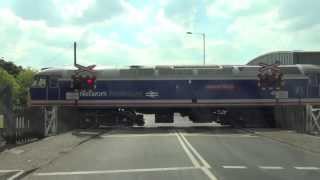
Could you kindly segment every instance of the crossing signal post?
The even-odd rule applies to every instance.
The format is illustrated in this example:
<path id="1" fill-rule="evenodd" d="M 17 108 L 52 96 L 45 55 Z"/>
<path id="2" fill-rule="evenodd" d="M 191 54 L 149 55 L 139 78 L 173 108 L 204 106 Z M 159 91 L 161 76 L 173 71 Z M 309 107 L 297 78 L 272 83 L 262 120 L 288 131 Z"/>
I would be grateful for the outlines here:
<path id="1" fill-rule="evenodd" d="M 75 75 L 73 76 L 72 77 L 72 82 L 74 91 L 75 90 L 81 90 L 82 89 L 82 85 L 81 81 L 80 76 Z"/>
<path id="2" fill-rule="evenodd" d="M 94 67 L 95 69 L 95 65 L 85 66 L 83 66 L 79 64 L 77 64 L 76 48 L 77 46 L 76 42 L 74 42 L 74 65 L 77 69 L 72 77 L 73 83 L 73 88 L 74 90 L 83 91 L 95 90 L 96 84 L 95 86 L 96 79 L 95 72 Z"/>
<path id="3" fill-rule="evenodd" d="M 94 76 L 85 76 L 75 75 L 72 77 L 73 81 L 73 88 L 74 90 L 83 91 L 95 90 L 96 84 L 95 86 L 96 77 Z"/>
<path id="4" fill-rule="evenodd" d="M 259 69 L 258 80 L 258 88 L 259 86 L 262 90 L 271 89 L 269 90 L 273 89 L 280 90 L 284 85 L 283 77 L 283 73 L 279 71 L 281 70 L 280 69 L 277 64 L 267 65 L 269 64 L 260 63 L 261 68 Z"/>

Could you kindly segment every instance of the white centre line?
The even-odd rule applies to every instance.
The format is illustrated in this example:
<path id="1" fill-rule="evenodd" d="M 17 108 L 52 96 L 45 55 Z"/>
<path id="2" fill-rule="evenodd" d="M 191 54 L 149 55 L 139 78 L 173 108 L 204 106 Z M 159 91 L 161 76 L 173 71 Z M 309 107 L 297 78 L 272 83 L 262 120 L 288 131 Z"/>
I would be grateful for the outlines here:
<path id="1" fill-rule="evenodd" d="M 13 172 L 17 173 L 7 179 L 8 180 L 14 180 L 20 176 L 20 175 L 24 173 L 24 170 L 0 170 L 0 173 L 13 173 Z"/>
<path id="2" fill-rule="evenodd" d="M 181 138 L 178 133 L 176 133 L 176 137 L 177 137 L 182 147 L 191 161 L 192 163 L 195 167 L 200 167 L 200 163 L 198 162 L 194 156 L 186 146 L 182 139 Z"/>
<path id="3" fill-rule="evenodd" d="M 103 135 L 99 137 L 104 138 L 115 138 L 117 137 L 122 138 L 137 137 L 160 137 L 175 136 L 175 133 L 162 134 L 160 133 L 158 134 L 119 134 Z"/>
<path id="4" fill-rule="evenodd" d="M 178 138 L 180 143 L 185 150 L 187 154 L 190 153 L 191 157 L 188 155 L 192 162 L 194 158 L 196 162 L 196 168 L 200 164 L 193 155 L 194 154 L 197 156 L 197 157 L 201 162 L 204 166 L 201 167 L 201 170 L 207 175 L 210 180 L 217 180 L 217 177 L 208 169 L 212 167 L 207 163 L 207 162 L 198 152 L 188 141 L 181 133 L 177 133 L 177 138 Z M 186 145 L 188 146 L 193 153 L 192 155 Z M 181 135 L 181 139 L 180 137 Z M 192 160 L 191 158 L 192 156 Z"/>
<path id="5" fill-rule="evenodd" d="M 223 168 L 228 169 L 247 169 L 247 167 L 245 166 L 222 166 Z"/>
<path id="6" fill-rule="evenodd" d="M 53 172 L 35 173 L 34 176 L 55 176 L 72 175 L 80 175 L 99 174 L 103 174 L 122 173 L 127 173 L 146 172 L 154 172 L 169 171 L 186 170 L 199 169 L 202 167 L 171 167 L 169 168 L 157 168 L 139 169 L 135 169 L 117 170 L 107 170 L 89 171 L 80 171 L 62 172 Z"/>
<path id="7" fill-rule="evenodd" d="M 210 168 L 211 166 L 209 164 L 199 153 L 188 141 L 184 136 L 183 134 L 180 134 L 182 138 L 187 145 L 191 150 L 197 157 L 206 168 Z"/>
<path id="8" fill-rule="evenodd" d="M 283 167 L 279 166 L 259 166 L 260 169 L 273 170 L 280 170 L 285 169 Z"/>
<path id="9" fill-rule="evenodd" d="M 204 134 L 199 133 L 189 134 L 183 133 L 185 137 L 186 136 L 202 136 L 207 137 L 205 136 L 210 137 L 224 137 L 239 138 L 254 138 L 258 137 L 258 136 L 247 134 L 240 134 L 242 135 L 236 134 L 208 134 L 202 133 Z"/>
<path id="10" fill-rule="evenodd" d="M 210 180 L 218 180 L 216 176 L 207 168 L 206 167 L 202 167 L 201 170 L 208 176 Z"/>
<path id="11" fill-rule="evenodd" d="M 22 170 L 20 171 L 14 175 L 7 179 L 8 180 L 14 180 L 18 178 L 18 177 L 24 173 L 24 171 Z"/>
<path id="12" fill-rule="evenodd" d="M 295 169 L 300 170 L 320 170 L 320 168 L 318 167 L 306 166 L 308 167 L 294 167 Z"/>

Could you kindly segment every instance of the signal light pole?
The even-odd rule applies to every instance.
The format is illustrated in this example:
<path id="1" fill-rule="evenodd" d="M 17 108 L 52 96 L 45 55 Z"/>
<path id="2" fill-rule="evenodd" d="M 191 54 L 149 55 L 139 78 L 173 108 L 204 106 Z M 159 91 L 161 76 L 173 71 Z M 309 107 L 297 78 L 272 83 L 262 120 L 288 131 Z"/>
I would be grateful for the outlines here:
<path id="1" fill-rule="evenodd" d="M 77 45 L 75 41 L 74 43 L 74 66 L 78 65 L 77 64 L 76 62 L 77 58 L 76 55 L 76 51 Z"/>
<path id="2" fill-rule="evenodd" d="M 187 34 L 193 35 L 191 34 L 197 35 L 201 35 L 203 39 L 203 65 L 207 64 L 206 63 L 206 50 L 204 49 L 206 49 L 205 45 L 206 47 L 205 38 L 205 33 L 199 33 L 187 32 Z"/>

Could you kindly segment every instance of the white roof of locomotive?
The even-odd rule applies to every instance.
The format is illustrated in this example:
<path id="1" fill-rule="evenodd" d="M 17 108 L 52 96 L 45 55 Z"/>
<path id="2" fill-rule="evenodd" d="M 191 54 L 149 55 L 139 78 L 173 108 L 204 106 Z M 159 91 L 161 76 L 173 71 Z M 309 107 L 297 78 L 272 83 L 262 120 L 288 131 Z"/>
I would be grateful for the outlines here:
<path id="1" fill-rule="evenodd" d="M 236 77 L 249 77 L 256 78 L 257 73 L 261 66 L 251 65 L 227 65 L 219 66 L 215 65 L 201 66 L 181 66 L 171 65 L 165 66 L 131 66 L 127 68 L 98 67 L 94 67 L 94 75 L 99 79 L 142 79 L 187 79 L 215 77 Z M 303 75 L 305 71 L 309 69 L 316 70 L 320 70 L 319 66 L 315 65 L 283 65 L 279 66 L 281 70 L 285 76 L 292 76 Z M 62 67 L 60 68 L 50 68 L 44 69 L 38 73 L 40 75 L 57 76 L 63 79 L 69 79 L 75 72 L 78 69 L 74 67 Z M 81 73 L 88 74 L 86 71 Z"/>

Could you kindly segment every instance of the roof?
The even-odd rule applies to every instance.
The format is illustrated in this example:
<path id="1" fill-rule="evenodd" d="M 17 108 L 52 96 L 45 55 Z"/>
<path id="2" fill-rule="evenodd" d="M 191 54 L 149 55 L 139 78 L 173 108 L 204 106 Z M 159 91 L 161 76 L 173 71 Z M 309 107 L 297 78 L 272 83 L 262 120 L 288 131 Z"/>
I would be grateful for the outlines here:
<path id="1" fill-rule="evenodd" d="M 272 52 L 269 52 L 256 57 L 247 63 L 249 65 L 257 65 L 260 63 L 272 64 L 276 63 L 284 65 L 293 64 L 316 64 L 320 65 L 320 51 L 276 51 Z"/>

